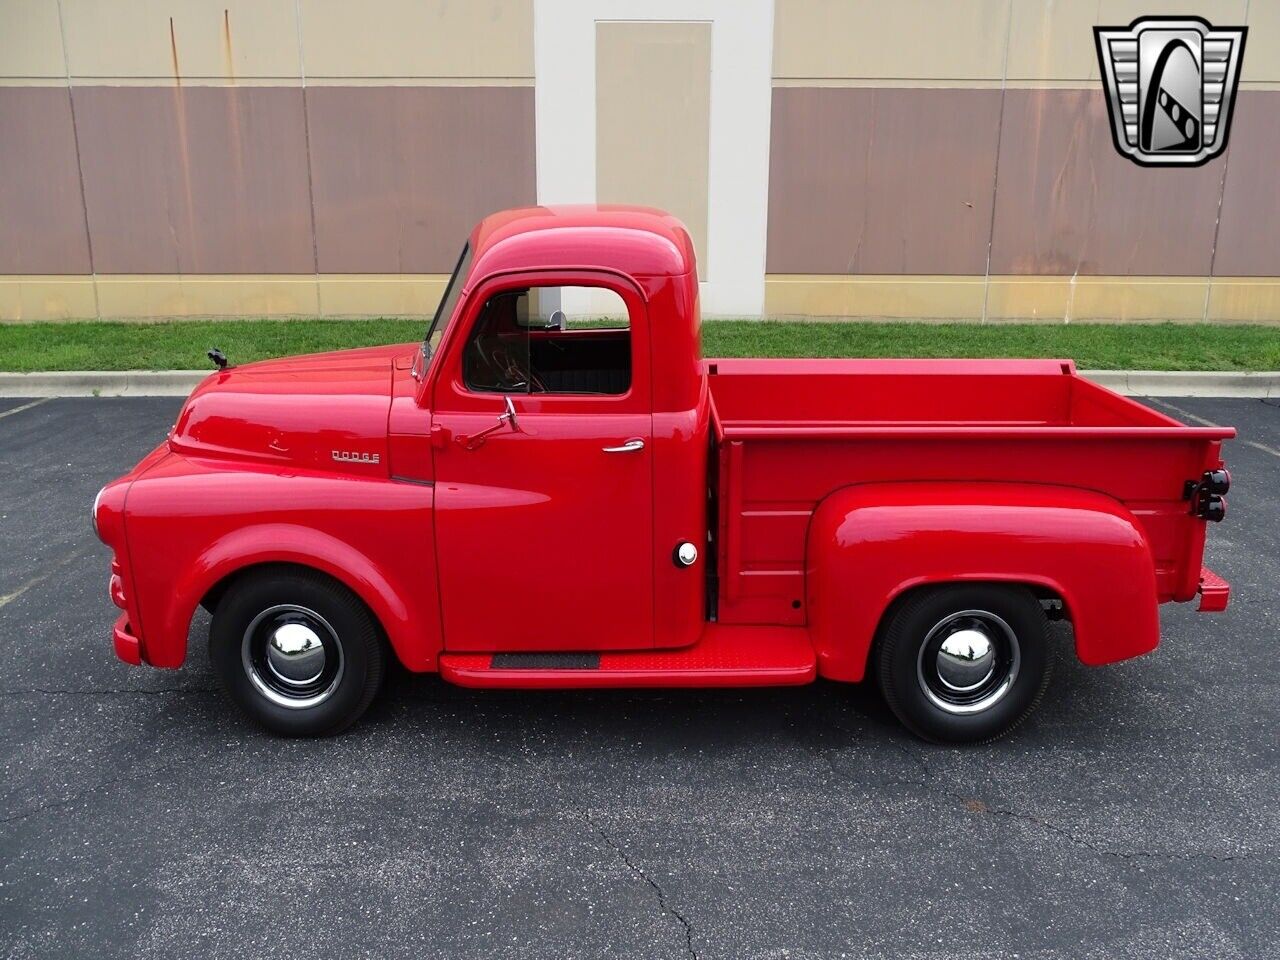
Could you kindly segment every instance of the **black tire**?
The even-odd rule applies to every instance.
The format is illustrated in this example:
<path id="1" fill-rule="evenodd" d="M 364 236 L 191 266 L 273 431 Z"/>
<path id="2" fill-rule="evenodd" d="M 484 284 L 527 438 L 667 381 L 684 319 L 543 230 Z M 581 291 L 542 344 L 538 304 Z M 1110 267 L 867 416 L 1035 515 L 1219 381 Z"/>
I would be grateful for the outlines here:
<path id="1" fill-rule="evenodd" d="M 342 731 L 362 715 L 377 693 L 384 678 L 386 654 L 377 623 L 363 603 L 347 588 L 318 572 L 292 567 L 268 567 L 246 573 L 230 585 L 217 604 L 209 634 L 209 657 L 227 693 L 252 717 L 272 732 L 286 736 L 329 736 Z"/>
<path id="2" fill-rule="evenodd" d="M 1025 587 L 981 584 L 925 588 L 911 594 L 892 611 L 879 636 L 877 670 L 880 687 L 888 706 L 909 731 L 929 741 L 958 743 L 987 742 L 1009 733 L 1038 705 L 1052 674 L 1046 615 L 1035 596 Z M 992 673 L 983 673 L 989 661 Z"/>

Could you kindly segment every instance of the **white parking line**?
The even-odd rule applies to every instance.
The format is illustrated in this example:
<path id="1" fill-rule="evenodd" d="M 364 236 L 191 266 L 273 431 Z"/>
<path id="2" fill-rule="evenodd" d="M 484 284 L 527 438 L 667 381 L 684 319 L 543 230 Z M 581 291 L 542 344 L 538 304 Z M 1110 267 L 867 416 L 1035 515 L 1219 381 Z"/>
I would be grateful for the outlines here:
<path id="1" fill-rule="evenodd" d="M 0 419 L 25 411 L 44 403 L 51 399 L 51 397 L 44 397 L 6 411 L 0 412 Z"/>
<path id="2" fill-rule="evenodd" d="M 8 594 L 0 595 L 0 609 L 18 598 L 33 587 L 44 581 L 70 563 L 87 555 L 92 547 L 83 547 L 56 561 L 43 572 L 30 579 Z"/>
<path id="3" fill-rule="evenodd" d="M 1205 426 L 1219 426 L 1216 422 L 1201 417 L 1173 404 L 1155 398 L 1147 397 L 1147 401 L 1178 413 L 1190 420 Z M 1280 450 L 1258 442 L 1237 437 L 1237 441 L 1266 453 L 1274 457 L 1280 458 Z"/>

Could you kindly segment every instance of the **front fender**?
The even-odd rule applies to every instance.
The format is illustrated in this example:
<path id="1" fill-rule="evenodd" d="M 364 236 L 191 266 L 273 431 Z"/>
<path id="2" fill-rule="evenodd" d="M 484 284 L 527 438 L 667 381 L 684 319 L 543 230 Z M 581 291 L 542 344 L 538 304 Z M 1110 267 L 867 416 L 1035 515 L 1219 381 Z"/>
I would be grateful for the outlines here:
<path id="1" fill-rule="evenodd" d="M 441 639 L 432 524 L 433 489 L 394 481 L 223 467 L 174 456 L 131 486 L 127 503 L 125 527 L 137 604 L 142 658 L 157 667 L 178 667 L 185 658 L 190 621 L 196 607 L 213 587 L 238 570 L 265 563 L 295 563 L 324 572 L 345 585 L 364 601 L 382 626 L 395 653 L 409 670 L 434 670 Z"/>
<path id="2" fill-rule="evenodd" d="M 1119 501 L 1094 491 L 1034 484 L 920 482 L 863 484 L 840 489 L 825 499 L 814 512 L 807 543 L 807 602 L 820 675 L 837 680 L 862 680 L 876 630 L 890 604 L 908 591 L 922 585 L 977 581 L 1019 583 L 1050 590 L 1061 597 L 1074 626 L 1076 653 L 1085 664 L 1098 665 L 1134 657 L 1156 648 L 1159 638 L 1156 581 L 1151 549 L 1143 530 L 1130 511 Z"/>
<path id="3" fill-rule="evenodd" d="M 322 571 L 347 586 L 368 606 L 385 631 L 398 656 L 415 670 L 429 669 L 431 664 L 415 662 L 420 652 L 410 636 L 413 626 L 411 614 L 404 600 L 370 558 L 342 541 L 321 531 L 297 525 L 274 523 L 241 528 L 225 534 L 202 551 L 175 585 L 172 598 L 161 627 L 164 636 L 171 639 L 180 635 L 185 640 L 195 608 L 203 597 L 219 582 L 240 570 L 256 565 L 272 563 L 291 563 Z"/>

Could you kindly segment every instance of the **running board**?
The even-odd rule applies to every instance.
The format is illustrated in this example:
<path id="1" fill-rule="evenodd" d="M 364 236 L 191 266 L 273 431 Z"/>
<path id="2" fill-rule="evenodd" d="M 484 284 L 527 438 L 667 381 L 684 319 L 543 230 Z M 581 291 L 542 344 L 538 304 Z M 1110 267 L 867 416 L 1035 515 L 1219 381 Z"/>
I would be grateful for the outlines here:
<path id="1" fill-rule="evenodd" d="M 698 642 L 686 648 L 615 652 L 527 653 L 445 653 L 438 658 L 441 678 L 460 686 L 486 688 L 711 687 L 734 687 L 805 684 L 816 676 L 815 655 L 806 628 L 708 624 Z"/>

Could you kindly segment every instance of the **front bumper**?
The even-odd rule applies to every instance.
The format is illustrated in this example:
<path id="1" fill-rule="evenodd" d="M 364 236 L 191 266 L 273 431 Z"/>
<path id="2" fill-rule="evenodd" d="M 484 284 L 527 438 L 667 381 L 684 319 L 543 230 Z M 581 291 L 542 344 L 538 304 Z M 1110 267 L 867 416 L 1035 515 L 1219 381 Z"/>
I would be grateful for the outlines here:
<path id="1" fill-rule="evenodd" d="M 142 661 L 140 639 L 132 632 L 127 613 L 122 613 L 116 621 L 113 631 L 113 644 L 115 652 L 119 659 L 132 665 L 140 665 Z"/>
<path id="2" fill-rule="evenodd" d="M 1197 610 L 1201 612 L 1220 612 L 1226 610 L 1230 597 L 1230 586 L 1228 582 L 1208 568 L 1202 566 L 1198 593 L 1200 598 Z"/>

